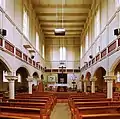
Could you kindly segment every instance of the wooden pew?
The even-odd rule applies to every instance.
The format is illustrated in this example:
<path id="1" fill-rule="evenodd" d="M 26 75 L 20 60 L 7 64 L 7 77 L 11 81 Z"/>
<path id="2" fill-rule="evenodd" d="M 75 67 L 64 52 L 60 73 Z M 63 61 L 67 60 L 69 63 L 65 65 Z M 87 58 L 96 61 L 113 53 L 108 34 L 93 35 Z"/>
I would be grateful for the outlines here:
<path id="1" fill-rule="evenodd" d="M 40 109 L 36 108 L 30 108 L 16 107 L 2 106 L 0 106 L 0 114 L 6 115 L 9 116 L 13 116 L 26 117 L 30 117 L 32 119 L 42 119 L 42 117 L 40 113 Z"/>
<path id="2" fill-rule="evenodd" d="M 84 119 L 83 116 L 83 114 L 85 118 L 88 119 L 90 118 L 86 116 L 89 115 L 91 115 L 91 118 L 89 119 L 92 119 L 92 115 L 102 115 L 100 118 L 100 116 L 98 117 L 101 119 L 103 119 L 103 116 L 104 118 L 105 119 L 105 117 L 101 114 L 105 114 L 108 115 L 109 118 L 111 118 L 111 116 L 107 114 L 109 114 L 109 113 L 113 115 L 118 114 L 119 114 L 120 117 L 120 106 L 101 106 L 99 107 L 81 107 L 75 108 L 75 111 L 72 115 L 73 118 L 74 116 L 74 119 Z M 94 118 L 97 119 L 99 118 Z M 115 117 L 114 119 L 116 119 Z"/>
<path id="3" fill-rule="evenodd" d="M 101 101 L 111 101 L 111 99 L 103 98 L 92 98 L 88 99 L 73 99 L 74 102 L 88 102 Z"/>
<path id="4" fill-rule="evenodd" d="M 78 111 L 82 114 L 95 114 L 104 113 L 102 114 L 106 113 L 110 113 L 114 112 L 118 113 L 120 110 L 120 106 L 98 106 L 96 107 L 77 107 Z"/>
<path id="5" fill-rule="evenodd" d="M 94 114 L 88 115 L 90 114 L 86 115 L 83 115 L 78 118 L 81 119 L 120 119 L 120 114 L 115 114 L 111 113 L 113 114 Z"/>
<path id="6" fill-rule="evenodd" d="M 7 115 L 9 116 L 2 114 L 0 114 L 0 119 L 32 119 L 28 117 L 24 117 L 14 116 Z"/>
<path id="7" fill-rule="evenodd" d="M 90 107 L 103 106 L 116 106 L 120 105 L 120 101 L 97 101 L 93 102 L 74 102 L 75 107 Z"/>
<path id="8" fill-rule="evenodd" d="M 31 107 L 44 109 L 46 108 L 46 103 L 37 103 L 31 102 L 33 103 L 29 102 L 0 102 L 0 106 L 8 106 L 21 107 L 26 107 L 30 108 L 28 107 L 33 108 Z"/>
<path id="9" fill-rule="evenodd" d="M 52 110 L 51 109 L 51 105 L 46 104 L 48 103 L 34 102 L 14 102 L 14 101 L 12 98 L 12 102 L 4 102 L 0 103 L 1 106 L 7 106 L 18 107 L 22 107 L 33 108 L 37 108 L 41 109 L 41 115 L 47 118 L 49 118 Z"/>
<path id="10" fill-rule="evenodd" d="M 47 103 L 48 100 L 38 99 L 5 99 L 7 100 L 3 100 L 3 102 L 36 102 L 43 103 Z"/>

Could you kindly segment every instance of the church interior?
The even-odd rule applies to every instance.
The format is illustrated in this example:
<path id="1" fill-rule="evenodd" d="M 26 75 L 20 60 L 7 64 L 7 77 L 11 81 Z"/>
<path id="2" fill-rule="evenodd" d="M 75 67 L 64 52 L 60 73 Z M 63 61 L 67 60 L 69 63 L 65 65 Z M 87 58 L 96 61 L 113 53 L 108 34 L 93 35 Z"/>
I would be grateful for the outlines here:
<path id="1" fill-rule="evenodd" d="M 120 0 L 0 0 L 0 119 L 107 119 L 120 119 L 120 27 Z"/>

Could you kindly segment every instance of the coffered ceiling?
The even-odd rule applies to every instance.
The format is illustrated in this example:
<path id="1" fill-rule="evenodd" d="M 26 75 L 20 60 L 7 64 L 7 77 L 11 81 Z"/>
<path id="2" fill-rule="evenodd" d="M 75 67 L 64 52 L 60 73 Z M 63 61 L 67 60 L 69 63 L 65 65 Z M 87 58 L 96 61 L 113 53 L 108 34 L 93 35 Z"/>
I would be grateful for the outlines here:
<path id="1" fill-rule="evenodd" d="M 80 36 L 82 31 L 84 27 L 84 25 L 88 16 L 89 11 L 91 7 L 92 1 L 93 0 L 32 0 L 33 6 L 36 12 L 37 16 L 39 19 L 41 27 L 45 37 L 45 39 L 51 38 L 53 39 L 57 39 L 64 36 L 55 36 L 54 33 L 54 29 L 57 28 L 65 28 L 66 32 L 66 35 L 63 37 L 66 39 L 73 38 L 77 39 L 76 38 L 80 39 Z"/>

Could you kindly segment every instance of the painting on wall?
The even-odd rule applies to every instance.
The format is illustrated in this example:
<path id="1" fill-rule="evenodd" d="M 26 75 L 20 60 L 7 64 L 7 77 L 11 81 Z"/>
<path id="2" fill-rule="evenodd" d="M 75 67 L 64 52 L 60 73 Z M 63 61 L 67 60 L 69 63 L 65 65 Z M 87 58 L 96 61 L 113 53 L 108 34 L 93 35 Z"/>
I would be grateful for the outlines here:
<path id="1" fill-rule="evenodd" d="M 56 80 L 55 81 L 55 76 L 51 75 L 49 76 L 48 77 L 48 82 L 55 82 Z"/>

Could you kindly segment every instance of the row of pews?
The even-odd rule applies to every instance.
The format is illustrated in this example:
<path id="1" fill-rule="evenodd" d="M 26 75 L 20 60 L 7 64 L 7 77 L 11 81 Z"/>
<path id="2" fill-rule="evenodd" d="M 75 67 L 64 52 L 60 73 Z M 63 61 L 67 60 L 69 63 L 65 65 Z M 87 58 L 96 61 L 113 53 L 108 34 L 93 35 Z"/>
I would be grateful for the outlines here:
<path id="1" fill-rule="evenodd" d="M 68 101 L 69 103 L 70 108 L 72 117 L 72 119 L 120 119 L 120 102 L 119 100 L 115 100 L 107 99 L 105 94 L 101 93 L 102 94 L 98 93 L 92 94 L 90 93 L 88 94 L 83 93 L 77 94 L 75 94 L 70 96 Z"/>
<path id="2" fill-rule="evenodd" d="M 0 119 L 50 119 L 50 116 L 51 112 L 53 109 L 56 103 L 56 98 L 55 96 L 51 94 L 41 93 L 40 92 L 34 95 L 35 94 L 20 94 L 16 95 L 15 99 L 4 99 L 4 97 L 0 103 Z"/>

